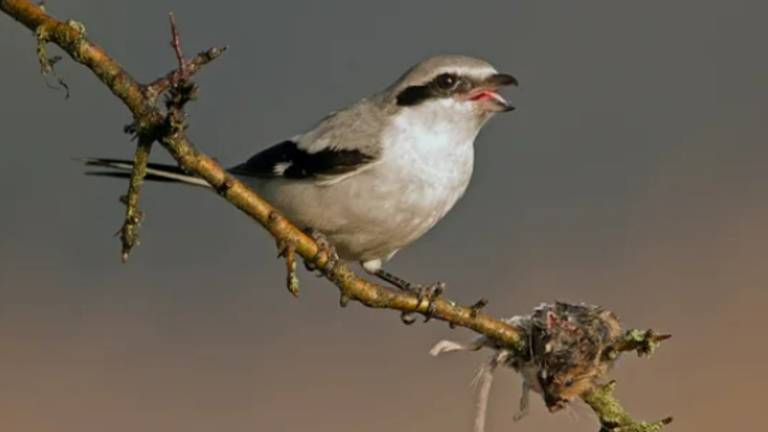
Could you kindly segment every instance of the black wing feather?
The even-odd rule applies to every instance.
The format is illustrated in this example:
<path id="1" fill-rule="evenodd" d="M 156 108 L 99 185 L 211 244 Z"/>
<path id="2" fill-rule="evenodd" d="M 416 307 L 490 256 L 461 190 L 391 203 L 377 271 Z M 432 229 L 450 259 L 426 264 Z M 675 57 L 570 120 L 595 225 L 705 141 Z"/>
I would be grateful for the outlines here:
<path id="1" fill-rule="evenodd" d="M 230 171 L 234 174 L 268 178 L 279 177 L 298 179 L 306 179 L 326 175 L 341 175 L 355 170 L 371 162 L 373 157 L 357 150 L 336 150 L 328 149 L 311 153 L 299 148 L 294 141 L 285 141 L 256 154 L 244 163 L 233 167 Z"/>

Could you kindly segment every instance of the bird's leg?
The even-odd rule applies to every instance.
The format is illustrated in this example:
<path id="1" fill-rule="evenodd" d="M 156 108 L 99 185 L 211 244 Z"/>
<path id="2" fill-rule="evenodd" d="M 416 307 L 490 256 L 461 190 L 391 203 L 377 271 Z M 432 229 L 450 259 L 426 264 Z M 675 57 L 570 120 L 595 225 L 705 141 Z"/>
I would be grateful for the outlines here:
<path id="1" fill-rule="evenodd" d="M 398 288 L 403 291 L 414 293 L 417 291 L 417 286 L 414 284 L 393 274 L 381 269 L 380 269 L 375 272 L 376 276 L 385 281 Z"/>
<path id="2" fill-rule="evenodd" d="M 308 228 L 303 231 L 313 239 L 318 246 L 318 255 L 322 253 L 326 254 L 327 259 L 321 270 L 310 261 L 305 260 L 305 266 L 309 272 L 313 272 L 319 270 L 325 273 L 329 272 L 333 269 L 340 259 L 333 245 L 323 233 L 317 230 L 310 228 Z"/>
<path id="3" fill-rule="evenodd" d="M 414 284 L 382 269 L 377 269 L 374 274 L 381 279 L 393 285 L 403 291 L 413 294 L 417 296 L 420 304 L 425 298 L 428 302 L 428 308 L 425 314 L 425 321 L 430 319 L 434 311 L 434 301 L 441 295 L 445 288 L 445 284 L 441 282 L 432 283 L 428 285 Z M 413 322 L 412 317 L 405 314 L 402 316 L 404 323 L 409 324 Z"/>

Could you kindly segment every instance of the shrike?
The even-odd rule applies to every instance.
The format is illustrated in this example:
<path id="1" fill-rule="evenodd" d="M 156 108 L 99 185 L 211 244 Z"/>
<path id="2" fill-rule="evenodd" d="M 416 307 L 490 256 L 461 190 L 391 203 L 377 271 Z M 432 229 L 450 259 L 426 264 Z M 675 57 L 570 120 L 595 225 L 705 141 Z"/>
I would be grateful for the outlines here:
<path id="1" fill-rule="evenodd" d="M 466 190 L 473 170 L 473 145 L 480 129 L 495 114 L 513 109 L 498 92 L 498 88 L 518 84 L 513 76 L 499 72 L 487 62 L 466 56 L 445 55 L 430 58 L 410 68 L 389 87 L 327 116 L 306 132 L 261 151 L 246 161 L 229 169 L 231 173 L 251 187 L 293 222 L 306 229 L 322 233 L 333 246 L 341 259 L 358 261 L 366 271 L 404 290 L 423 292 L 427 288 L 415 286 L 383 270 L 382 266 L 400 250 L 423 235 L 446 215 Z M 147 179 L 176 181 L 208 187 L 204 180 L 184 173 L 180 168 L 170 165 L 150 164 Z M 131 167 L 131 161 L 107 159 L 87 159 L 86 164 L 113 169 L 99 175 L 126 176 Z"/>

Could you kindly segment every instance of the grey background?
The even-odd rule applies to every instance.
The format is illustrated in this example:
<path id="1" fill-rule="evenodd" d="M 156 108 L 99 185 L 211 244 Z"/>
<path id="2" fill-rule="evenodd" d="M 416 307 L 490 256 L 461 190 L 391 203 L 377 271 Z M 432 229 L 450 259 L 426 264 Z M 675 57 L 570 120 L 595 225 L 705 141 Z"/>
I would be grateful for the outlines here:
<path id="1" fill-rule="evenodd" d="M 556 299 L 599 303 L 616 311 L 627 325 L 671 331 L 675 338 L 650 361 L 625 358 L 612 375 L 620 381 L 619 395 L 635 415 L 648 419 L 675 414 L 675 431 L 759 430 L 764 423 L 766 372 L 765 322 L 768 195 L 766 1 L 602 1 L 260 2 L 106 1 L 48 1 L 54 15 L 84 21 L 90 35 L 140 80 L 154 79 L 175 63 L 168 44 L 167 11 L 176 11 L 187 53 L 226 43 L 232 50 L 200 75 L 201 99 L 191 107 L 191 137 L 205 151 L 230 164 L 305 128 L 327 112 L 387 85 L 410 65 L 431 54 L 448 52 L 480 56 L 520 78 L 521 88 L 509 95 L 519 111 L 495 119 L 478 138 L 475 176 L 466 197 L 434 231 L 397 256 L 390 268 L 414 280 L 446 280 L 450 297 L 467 303 L 487 295 L 492 313 L 505 316 L 529 311 L 537 303 Z M 284 291 L 282 266 L 266 233 L 211 193 L 167 185 L 148 185 L 144 197 L 143 242 L 127 265 L 120 264 L 118 239 L 111 237 L 121 224 L 123 182 L 85 177 L 71 158 L 81 156 L 129 157 L 133 148 L 120 129 L 131 120 L 126 110 L 84 69 L 67 59 L 57 67 L 72 89 L 72 98 L 47 88 L 39 74 L 31 33 L 4 16 L 0 18 L 0 121 L 3 155 L 0 159 L 0 417 L 7 431 L 380 431 L 469 430 L 474 408 L 468 381 L 485 355 L 478 353 L 434 360 L 426 352 L 438 338 L 467 338 L 471 334 L 436 323 L 405 328 L 395 313 L 337 306 L 337 291 L 326 282 L 303 273 L 303 296 L 296 301 Z M 488 430 L 596 431 L 589 409 L 577 404 L 567 413 L 548 415 L 537 399 L 530 417 L 512 426 L 521 382 L 512 372 L 500 373 L 492 395 Z M 153 158 L 168 160 L 159 149 Z"/>

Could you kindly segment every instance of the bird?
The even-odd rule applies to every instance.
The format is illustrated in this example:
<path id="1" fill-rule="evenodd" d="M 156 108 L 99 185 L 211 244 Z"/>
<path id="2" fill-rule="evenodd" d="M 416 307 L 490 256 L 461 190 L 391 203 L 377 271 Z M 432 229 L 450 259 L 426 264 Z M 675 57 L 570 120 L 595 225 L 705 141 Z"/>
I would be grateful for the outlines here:
<path id="1" fill-rule="evenodd" d="M 442 284 L 414 284 L 384 270 L 383 266 L 399 251 L 421 237 L 448 213 L 465 193 L 473 172 L 475 140 L 483 126 L 495 115 L 515 109 L 499 94 L 500 88 L 519 85 L 515 76 L 500 72 L 486 61 L 464 55 L 438 55 L 426 59 L 411 67 L 389 86 L 325 117 L 305 132 L 267 148 L 227 170 L 274 206 L 291 221 L 331 247 L 334 256 L 344 261 L 358 261 L 365 271 L 403 290 L 432 298 L 442 290 Z M 170 181 L 209 187 L 203 179 L 189 175 L 177 166 L 149 163 L 146 179 Z M 132 161 L 106 158 L 86 158 L 86 165 L 102 169 L 88 174 L 127 178 L 132 167 Z"/>

